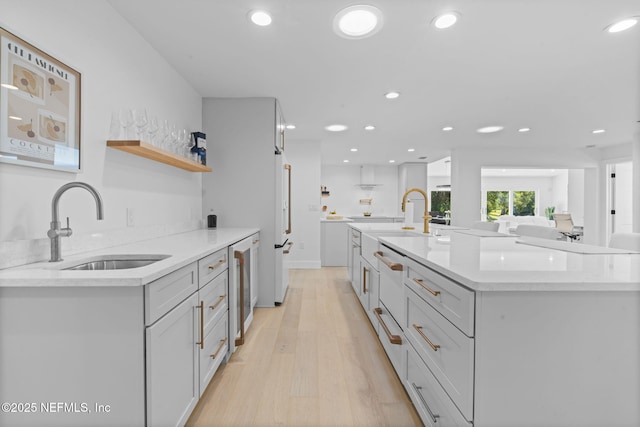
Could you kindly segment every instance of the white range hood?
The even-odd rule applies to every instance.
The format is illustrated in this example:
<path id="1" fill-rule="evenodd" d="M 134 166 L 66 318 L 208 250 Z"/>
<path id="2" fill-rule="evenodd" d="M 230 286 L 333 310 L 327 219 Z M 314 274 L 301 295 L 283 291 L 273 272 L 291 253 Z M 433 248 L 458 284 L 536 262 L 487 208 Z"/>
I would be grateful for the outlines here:
<path id="1" fill-rule="evenodd" d="M 375 176 L 374 167 L 371 165 L 360 165 L 360 184 L 357 185 L 364 189 L 371 189 L 381 185 L 375 183 Z"/>

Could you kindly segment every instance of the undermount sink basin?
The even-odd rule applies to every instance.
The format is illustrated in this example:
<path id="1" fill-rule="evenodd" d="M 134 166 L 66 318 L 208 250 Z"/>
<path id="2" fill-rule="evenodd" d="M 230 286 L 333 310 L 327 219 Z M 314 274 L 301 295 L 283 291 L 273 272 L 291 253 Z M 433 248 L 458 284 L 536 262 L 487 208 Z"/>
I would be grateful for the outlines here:
<path id="1" fill-rule="evenodd" d="M 170 256 L 168 255 L 147 254 L 143 255 L 135 254 L 137 255 L 110 255 L 98 256 L 83 260 L 71 266 L 62 268 L 64 270 L 90 270 L 113 270 L 130 269 L 142 267 L 167 258 Z"/>

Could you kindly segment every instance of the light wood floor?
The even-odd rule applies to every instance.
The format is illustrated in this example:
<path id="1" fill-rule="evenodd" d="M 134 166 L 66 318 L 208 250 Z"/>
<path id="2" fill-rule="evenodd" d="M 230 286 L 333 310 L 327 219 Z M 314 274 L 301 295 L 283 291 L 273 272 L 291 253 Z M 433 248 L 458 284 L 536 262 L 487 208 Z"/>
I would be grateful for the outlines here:
<path id="1" fill-rule="evenodd" d="M 186 426 L 422 426 L 421 422 L 384 352 L 367 317 L 349 283 L 346 268 L 324 268 L 317 270 L 291 270 L 289 289 L 284 303 L 281 307 L 256 309 L 253 322 L 245 338 L 245 342 L 218 371 L 189 420 Z"/>

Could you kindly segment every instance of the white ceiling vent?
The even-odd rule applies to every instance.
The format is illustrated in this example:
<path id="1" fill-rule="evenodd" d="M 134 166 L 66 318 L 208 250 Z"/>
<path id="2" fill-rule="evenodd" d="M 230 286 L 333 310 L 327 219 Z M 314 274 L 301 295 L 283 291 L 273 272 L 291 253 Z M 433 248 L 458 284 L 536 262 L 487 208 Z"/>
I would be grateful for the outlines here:
<path id="1" fill-rule="evenodd" d="M 371 165 L 360 165 L 360 183 L 358 186 L 364 189 L 369 189 L 382 185 L 375 183 L 375 176 L 374 167 Z"/>

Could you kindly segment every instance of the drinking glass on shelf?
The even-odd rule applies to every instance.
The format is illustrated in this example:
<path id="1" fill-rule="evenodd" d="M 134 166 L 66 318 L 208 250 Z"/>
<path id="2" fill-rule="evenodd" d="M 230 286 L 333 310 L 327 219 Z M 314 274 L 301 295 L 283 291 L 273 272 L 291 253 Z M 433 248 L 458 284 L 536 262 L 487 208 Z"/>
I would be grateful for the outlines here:
<path id="1" fill-rule="evenodd" d="M 148 122 L 148 118 L 146 109 L 142 108 L 135 108 L 133 112 L 134 121 L 137 129 L 137 138 L 143 141 L 145 132 Z"/>
<path id="2" fill-rule="evenodd" d="M 158 133 L 160 128 L 158 124 L 157 118 L 154 116 L 149 119 L 148 127 L 147 128 L 147 132 L 149 135 L 149 142 L 153 145 L 159 146 L 158 139 Z"/>
<path id="3" fill-rule="evenodd" d="M 133 130 L 134 122 L 133 113 L 131 109 L 120 109 L 120 121 L 122 126 L 124 130 L 124 139 L 130 140 L 134 138 L 134 128 Z"/>

